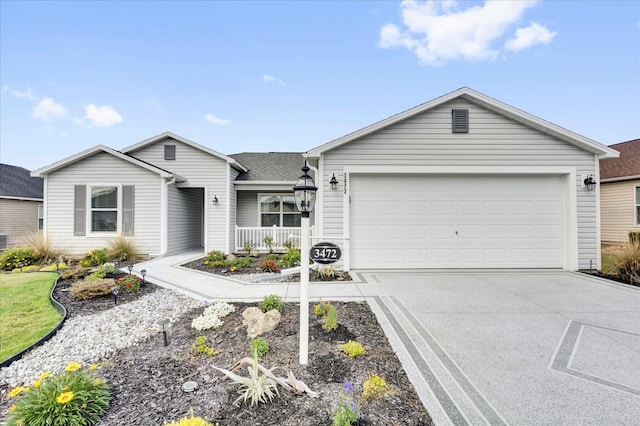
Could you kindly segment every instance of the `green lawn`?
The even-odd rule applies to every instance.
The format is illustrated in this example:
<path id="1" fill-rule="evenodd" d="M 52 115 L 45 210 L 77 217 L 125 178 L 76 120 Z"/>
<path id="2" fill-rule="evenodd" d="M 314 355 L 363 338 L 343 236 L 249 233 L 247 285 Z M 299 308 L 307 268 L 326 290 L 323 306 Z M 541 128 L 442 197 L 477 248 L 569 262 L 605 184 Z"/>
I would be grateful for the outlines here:
<path id="1" fill-rule="evenodd" d="M 57 277 L 56 273 L 22 273 L 0 274 L 0 360 L 5 360 L 26 348 L 48 333 L 60 321 L 61 317 L 49 300 L 49 295 Z"/>

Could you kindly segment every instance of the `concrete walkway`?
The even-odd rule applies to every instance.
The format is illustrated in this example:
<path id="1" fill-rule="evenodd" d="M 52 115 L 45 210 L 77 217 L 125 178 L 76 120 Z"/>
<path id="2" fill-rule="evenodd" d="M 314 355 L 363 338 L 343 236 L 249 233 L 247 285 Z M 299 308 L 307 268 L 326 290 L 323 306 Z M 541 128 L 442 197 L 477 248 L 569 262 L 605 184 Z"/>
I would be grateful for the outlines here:
<path id="1" fill-rule="evenodd" d="M 636 425 L 640 416 L 640 289 L 576 273 L 554 271 L 352 271 L 353 283 L 311 283 L 309 291 L 311 300 L 367 301 L 376 315 L 421 399 L 438 425 L 598 425 L 607 424 Z M 148 280 L 203 300 L 257 301 L 268 294 L 278 294 L 286 301 L 299 301 L 299 283 L 249 283 L 222 278 L 180 267 L 184 262 L 203 256 L 202 251 L 148 261 L 134 266 L 134 273 L 146 268 Z"/>

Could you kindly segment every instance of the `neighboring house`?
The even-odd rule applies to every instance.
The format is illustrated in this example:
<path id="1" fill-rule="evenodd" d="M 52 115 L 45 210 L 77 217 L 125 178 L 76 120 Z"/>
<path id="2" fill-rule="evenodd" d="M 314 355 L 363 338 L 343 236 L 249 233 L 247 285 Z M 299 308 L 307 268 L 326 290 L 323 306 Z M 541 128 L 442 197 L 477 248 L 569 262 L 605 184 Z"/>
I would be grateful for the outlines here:
<path id="1" fill-rule="evenodd" d="M 44 218 L 43 203 L 43 179 L 30 176 L 30 171 L 21 167 L 4 164 L 0 164 L 0 250 L 21 244 L 30 235 L 43 229 Z"/>
<path id="2" fill-rule="evenodd" d="M 118 151 L 100 145 L 32 173 L 45 178 L 45 233 L 63 244 L 66 252 L 79 254 L 104 245 L 119 234 L 134 237 L 141 252 L 155 257 L 196 247 L 227 252 L 241 250 L 247 242 L 263 246 L 264 236 L 270 236 L 280 245 L 287 241 L 297 242 L 300 219 L 291 192 L 306 157 L 319 190 L 313 216 L 315 241 L 328 240 L 341 245 L 345 269 L 382 268 L 585 268 L 599 263 L 598 191 L 588 191 L 583 182 L 589 175 L 597 175 L 598 158 L 616 157 L 618 152 L 465 87 L 304 153 L 244 153 L 227 156 L 168 132 Z M 339 181 L 334 190 L 329 183 L 334 176 Z"/>
<path id="3" fill-rule="evenodd" d="M 619 158 L 605 160 L 600 162 L 600 186 L 601 238 L 603 242 L 629 242 L 629 231 L 640 231 L 640 138 L 629 141 L 612 145 L 610 147 L 620 152 Z"/>

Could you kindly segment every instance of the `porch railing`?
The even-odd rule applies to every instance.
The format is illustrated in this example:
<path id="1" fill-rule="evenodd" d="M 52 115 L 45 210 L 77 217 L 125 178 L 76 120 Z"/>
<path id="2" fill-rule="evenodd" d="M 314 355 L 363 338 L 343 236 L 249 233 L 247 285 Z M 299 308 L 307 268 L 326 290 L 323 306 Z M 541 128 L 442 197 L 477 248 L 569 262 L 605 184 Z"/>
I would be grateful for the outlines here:
<path id="1" fill-rule="evenodd" d="M 235 251 L 240 252 L 245 251 L 250 244 L 255 249 L 259 251 L 268 251 L 269 248 L 265 242 L 265 237 L 270 237 L 273 242 L 273 249 L 277 251 L 282 251 L 286 250 L 285 244 L 290 244 L 294 247 L 299 247 L 300 243 L 301 227 L 280 227 L 276 226 L 270 227 L 243 227 L 235 226 Z M 313 227 L 310 228 L 311 234 L 313 236 Z"/>

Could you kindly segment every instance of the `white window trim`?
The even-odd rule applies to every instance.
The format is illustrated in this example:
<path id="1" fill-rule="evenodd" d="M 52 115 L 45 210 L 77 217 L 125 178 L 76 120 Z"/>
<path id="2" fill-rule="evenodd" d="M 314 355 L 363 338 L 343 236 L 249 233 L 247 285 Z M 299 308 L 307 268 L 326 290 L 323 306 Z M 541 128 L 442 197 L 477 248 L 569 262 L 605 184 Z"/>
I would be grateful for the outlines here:
<path id="1" fill-rule="evenodd" d="M 36 225 L 37 231 L 43 231 L 44 227 L 44 204 L 38 204 L 37 207 L 37 223 Z M 42 226 L 40 226 L 40 220 L 42 220 Z"/>
<path id="2" fill-rule="evenodd" d="M 105 238 L 116 237 L 120 235 L 122 230 L 122 214 L 123 198 L 122 184 L 118 183 L 87 183 L 86 200 L 86 235 L 89 237 L 94 237 Z M 110 232 L 92 231 L 92 217 L 91 196 L 93 187 L 116 187 L 118 192 L 117 209 L 117 227 L 115 232 Z"/>
<path id="3" fill-rule="evenodd" d="M 634 207 L 634 227 L 640 227 L 640 215 L 638 211 L 638 207 L 640 207 L 640 199 L 636 199 L 636 195 L 638 190 L 640 187 L 640 185 L 635 185 L 633 188 L 633 193 L 632 195 L 634 203 L 633 205 Z"/>
<path id="4" fill-rule="evenodd" d="M 270 196 L 276 196 L 280 197 L 280 204 L 279 221 L 280 225 L 277 227 L 284 227 L 283 222 L 284 224 L 284 219 L 283 214 L 284 216 L 283 207 L 282 196 L 289 196 L 294 197 L 294 193 L 281 193 L 276 192 L 272 193 L 257 193 L 257 226 L 262 227 L 261 223 L 262 223 L 261 217 L 263 213 L 261 210 L 261 197 L 265 196 L 269 197 Z M 289 212 L 286 214 L 297 214 L 301 215 L 301 212 L 297 211 L 298 212 Z M 274 212 L 270 214 L 275 214 Z"/>

